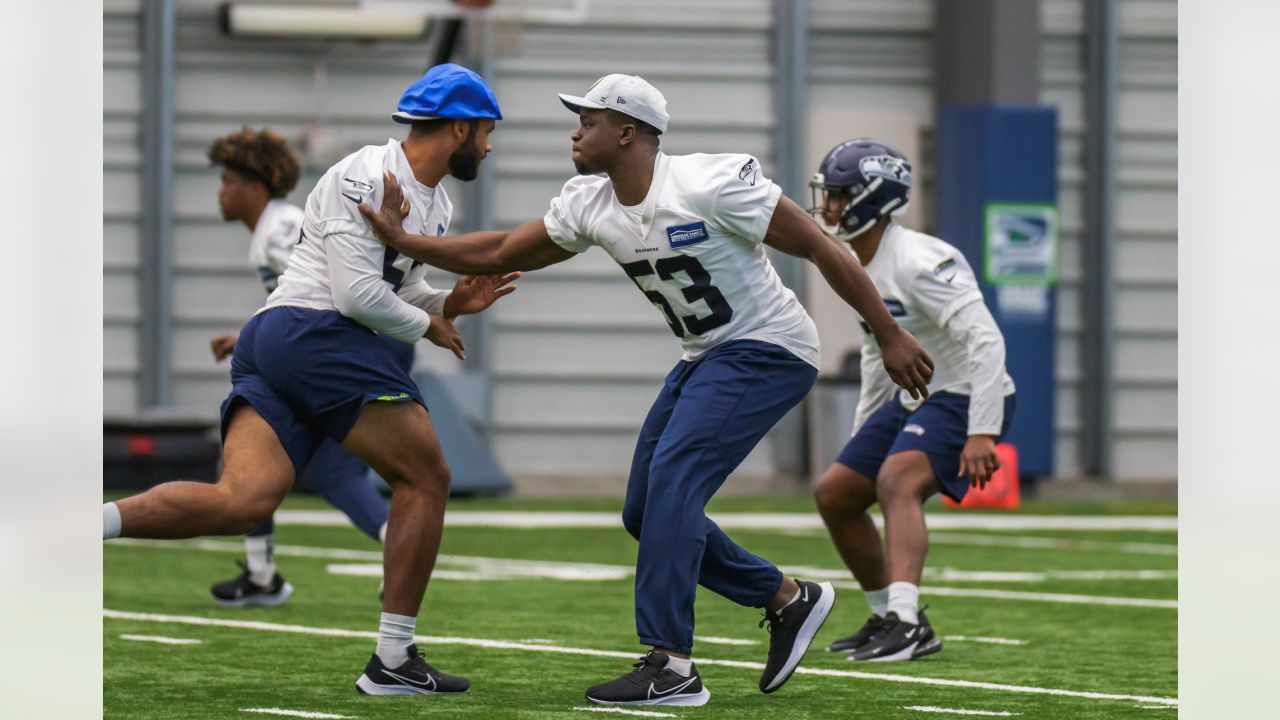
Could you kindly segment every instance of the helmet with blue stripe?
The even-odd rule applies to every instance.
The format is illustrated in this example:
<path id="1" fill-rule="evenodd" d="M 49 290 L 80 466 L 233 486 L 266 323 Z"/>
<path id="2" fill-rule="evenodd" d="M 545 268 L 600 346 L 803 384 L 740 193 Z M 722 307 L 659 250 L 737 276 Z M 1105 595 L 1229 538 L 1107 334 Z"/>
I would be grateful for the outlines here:
<path id="1" fill-rule="evenodd" d="M 841 143 L 826 155 L 810 182 L 813 205 L 810 211 L 821 220 L 823 210 L 830 200 L 847 201 L 839 211 L 837 224 L 827 228 L 841 240 L 850 240 L 869 229 L 882 217 L 899 214 L 908 207 L 912 178 L 912 166 L 903 154 L 887 143 L 870 138 L 858 138 Z"/>

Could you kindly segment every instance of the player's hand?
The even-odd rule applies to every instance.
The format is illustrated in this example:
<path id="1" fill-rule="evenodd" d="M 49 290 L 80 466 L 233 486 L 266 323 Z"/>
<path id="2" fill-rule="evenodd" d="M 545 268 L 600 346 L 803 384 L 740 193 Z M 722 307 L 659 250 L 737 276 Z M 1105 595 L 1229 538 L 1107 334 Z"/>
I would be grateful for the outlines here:
<path id="1" fill-rule="evenodd" d="M 233 353 L 238 336 L 234 335 L 222 335 L 214 337 L 211 341 L 211 349 L 216 362 L 220 362 Z"/>
<path id="2" fill-rule="evenodd" d="M 434 344 L 449 350 L 459 359 L 465 359 L 465 349 L 460 334 L 452 322 L 443 317 L 431 316 L 429 327 L 424 337 Z"/>
<path id="3" fill-rule="evenodd" d="M 895 384 L 907 390 L 911 397 L 917 399 L 929 397 L 927 385 L 932 379 L 934 363 L 914 336 L 901 327 L 895 325 L 895 329 L 883 337 L 877 334 L 877 339 L 880 345 L 884 367 Z"/>
<path id="4" fill-rule="evenodd" d="M 519 272 L 500 275 L 470 276 L 460 276 L 451 293 L 446 299 L 443 312 L 445 317 L 452 318 L 459 315 L 479 313 L 489 307 L 500 298 L 510 294 L 518 287 L 512 283 L 521 276 Z"/>
<path id="5" fill-rule="evenodd" d="M 1001 466 L 996 449 L 994 438 L 989 435 L 969 435 L 961 454 L 959 476 L 968 475 L 972 487 L 983 489 L 994 473 Z"/>
<path id="6" fill-rule="evenodd" d="M 383 195 L 379 209 L 375 211 L 368 203 L 359 203 L 358 208 L 379 240 L 392 247 L 399 249 L 398 240 L 405 235 L 403 228 L 403 220 L 409 214 L 410 204 L 405 197 L 394 173 L 384 172 Z"/>

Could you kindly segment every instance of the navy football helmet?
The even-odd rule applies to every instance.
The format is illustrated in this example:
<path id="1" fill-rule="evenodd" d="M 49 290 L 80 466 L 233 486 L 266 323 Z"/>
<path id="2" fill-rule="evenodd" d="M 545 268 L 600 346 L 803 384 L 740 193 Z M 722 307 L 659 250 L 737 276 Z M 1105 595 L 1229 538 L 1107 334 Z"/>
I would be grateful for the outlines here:
<path id="1" fill-rule="evenodd" d="M 911 184 L 911 165 L 902 153 L 888 144 L 871 138 L 858 138 L 841 143 L 826 155 L 810 182 L 813 205 L 810 212 L 822 222 L 824 206 L 831 192 L 847 196 L 849 201 L 840 212 L 837 225 L 828 229 L 841 240 L 849 240 L 868 230 L 881 217 L 902 212 L 908 207 Z"/>

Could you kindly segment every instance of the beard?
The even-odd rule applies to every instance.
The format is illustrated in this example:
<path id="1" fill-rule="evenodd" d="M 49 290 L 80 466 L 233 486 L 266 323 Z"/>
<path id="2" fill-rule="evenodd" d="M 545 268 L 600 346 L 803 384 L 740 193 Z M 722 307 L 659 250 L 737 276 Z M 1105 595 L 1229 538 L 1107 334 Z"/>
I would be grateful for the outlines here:
<path id="1" fill-rule="evenodd" d="M 462 181 L 471 181 L 477 179 L 480 161 L 479 154 L 468 135 L 468 141 L 452 153 L 448 160 L 448 167 L 452 176 Z"/>

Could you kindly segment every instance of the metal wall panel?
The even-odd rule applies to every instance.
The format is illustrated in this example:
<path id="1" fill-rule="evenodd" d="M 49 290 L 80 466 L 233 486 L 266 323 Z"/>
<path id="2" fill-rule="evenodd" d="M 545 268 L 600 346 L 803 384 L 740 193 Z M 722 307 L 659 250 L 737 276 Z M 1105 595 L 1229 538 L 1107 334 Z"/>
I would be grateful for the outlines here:
<path id="1" fill-rule="evenodd" d="M 1117 173 L 1114 319 L 1116 340 L 1112 371 L 1115 384 L 1114 411 L 1114 475 L 1121 480 L 1165 479 L 1177 476 L 1177 95 L 1176 1 L 1172 0 L 1118 0 L 1117 13 L 1120 25 L 1117 112 Z M 1060 106 L 1060 201 L 1063 241 L 1059 326 L 1059 394 L 1057 463 L 1059 475 L 1078 475 L 1080 338 L 1080 233 L 1083 227 L 1082 189 L 1086 180 L 1083 169 L 1083 56 L 1084 8 L 1080 0 L 1044 0 L 1042 18 L 1042 100 Z"/>

